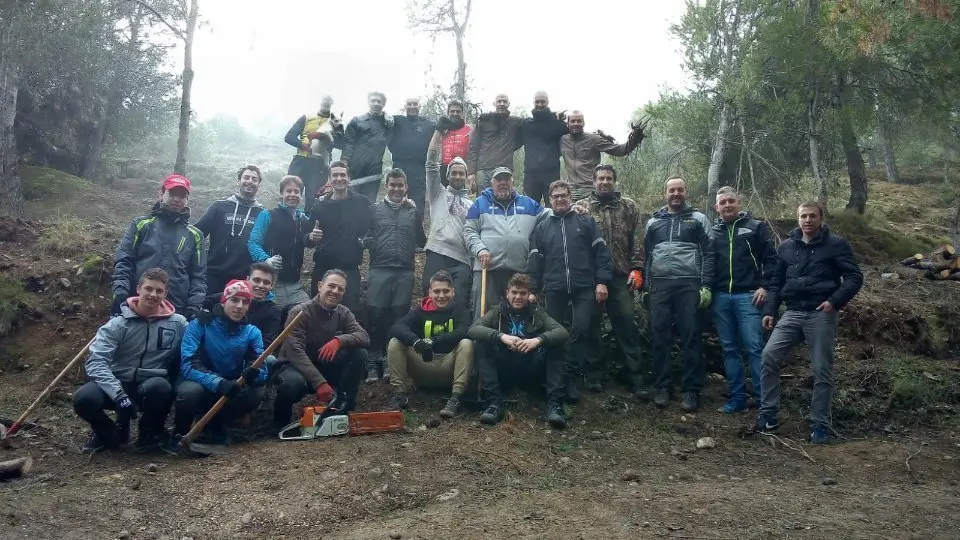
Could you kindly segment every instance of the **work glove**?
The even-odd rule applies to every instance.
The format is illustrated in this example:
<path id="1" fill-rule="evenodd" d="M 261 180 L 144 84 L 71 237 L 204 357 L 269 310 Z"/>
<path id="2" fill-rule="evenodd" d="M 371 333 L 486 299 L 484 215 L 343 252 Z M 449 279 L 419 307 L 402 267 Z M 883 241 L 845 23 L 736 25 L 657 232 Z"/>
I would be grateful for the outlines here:
<path id="1" fill-rule="evenodd" d="M 182 314 L 188 321 L 198 318 L 201 312 L 200 308 L 193 306 L 187 306 L 184 310 Z"/>
<path id="2" fill-rule="evenodd" d="M 705 309 L 709 307 L 711 303 L 712 298 L 712 294 L 710 288 L 706 287 L 702 287 L 700 290 L 700 298 L 698 306 L 698 309 Z"/>
<path id="3" fill-rule="evenodd" d="M 265 260 L 266 264 L 270 265 L 275 271 L 279 272 L 282 268 L 282 257 L 279 255 L 275 255 Z"/>
<path id="4" fill-rule="evenodd" d="M 436 126 L 436 131 L 443 133 L 450 130 L 454 128 L 455 126 L 454 122 L 450 118 L 445 116 L 441 116 L 438 120 Z"/>
<path id="5" fill-rule="evenodd" d="M 324 404 L 329 404 L 333 400 L 334 396 L 334 389 L 326 382 L 322 382 L 315 390 L 315 394 L 318 400 L 319 401 Z"/>
<path id="6" fill-rule="evenodd" d="M 643 276 L 641 270 L 632 270 L 628 276 L 627 282 L 632 290 L 641 290 L 643 283 Z"/>
<path id="7" fill-rule="evenodd" d="M 425 362 L 431 362 L 433 358 L 433 344 L 431 340 L 427 339 L 418 339 L 413 346 L 414 350 L 418 353 Z"/>
<path id="8" fill-rule="evenodd" d="M 116 398 L 114 402 L 118 420 L 120 422 L 128 422 L 138 414 L 138 410 L 136 406 L 130 398 L 125 393 L 121 392 Z"/>
<path id="9" fill-rule="evenodd" d="M 110 315 L 115 316 L 121 315 L 121 307 L 129 296 L 125 294 L 115 294 L 112 301 Z"/>
<path id="10" fill-rule="evenodd" d="M 211 310 L 201 310 L 199 314 L 198 314 L 196 318 L 200 324 L 205 326 L 210 324 L 213 320 L 214 316 Z"/>
<path id="11" fill-rule="evenodd" d="M 217 392 L 222 396 L 229 398 L 235 397 L 241 391 L 242 387 L 235 382 L 237 381 L 226 379 L 221 379 L 217 386 Z"/>
<path id="12" fill-rule="evenodd" d="M 334 337 L 319 349 L 318 355 L 321 360 L 325 362 L 331 362 L 333 361 L 341 346 L 341 342 L 338 338 Z"/>
<path id="13" fill-rule="evenodd" d="M 256 384 L 258 378 L 260 374 L 260 369 L 252 366 L 245 368 L 242 374 L 246 384 L 251 386 Z"/>

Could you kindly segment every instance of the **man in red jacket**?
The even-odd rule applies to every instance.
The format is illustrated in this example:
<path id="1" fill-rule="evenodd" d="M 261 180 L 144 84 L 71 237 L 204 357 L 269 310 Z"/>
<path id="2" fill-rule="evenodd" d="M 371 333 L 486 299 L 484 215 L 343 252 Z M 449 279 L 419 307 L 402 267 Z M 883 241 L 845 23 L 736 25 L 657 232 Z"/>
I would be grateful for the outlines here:
<path id="1" fill-rule="evenodd" d="M 461 101 L 453 100 L 448 104 L 447 117 L 453 122 L 441 139 L 441 164 L 440 177 L 446 188 L 447 169 L 454 158 L 459 157 L 464 160 L 467 158 L 473 126 L 465 123 L 464 109 Z"/>

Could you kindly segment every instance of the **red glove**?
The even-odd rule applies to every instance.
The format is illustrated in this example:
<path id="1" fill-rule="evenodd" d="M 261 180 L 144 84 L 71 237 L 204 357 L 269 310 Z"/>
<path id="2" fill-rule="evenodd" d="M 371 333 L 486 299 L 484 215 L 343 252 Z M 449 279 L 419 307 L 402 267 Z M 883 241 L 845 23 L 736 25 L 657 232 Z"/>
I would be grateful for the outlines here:
<path id="1" fill-rule="evenodd" d="M 325 362 L 329 362 L 333 361 L 342 344 L 339 339 L 335 337 L 329 341 L 318 351 L 318 355 L 321 360 Z"/>
<path id="2" fill-rule="evenodd" d="M 638 290 L 642 288 L 643 282 L 643 278 L 642 271 L 638 270 L 632 270 L 628 276 L 627 282 L 630 286 L 632 290 Z"/>
<path id="3" fill-rule="evenodd" d="M 334 391 L 332 387 L 326 382 L 324 382 L 315 389 L 315 393 L 318 399 L 321 403 L 326 404 L 333 400 L 334 395 Z"/>

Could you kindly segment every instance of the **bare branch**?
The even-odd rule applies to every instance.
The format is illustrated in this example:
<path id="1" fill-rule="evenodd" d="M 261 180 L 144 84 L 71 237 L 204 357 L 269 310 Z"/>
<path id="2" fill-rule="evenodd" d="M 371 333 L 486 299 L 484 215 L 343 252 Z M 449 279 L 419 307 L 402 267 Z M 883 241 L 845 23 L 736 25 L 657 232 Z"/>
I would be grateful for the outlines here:
<path id="1" fill-rule="evenodd" d="M 469 22 L 471 12 L 472 0 L 467 0 L 465 11 L 465 16 L 463 22 L 459 26 L 461 32 L 465 30 Z"/>
<path id="2" fill-rule="evenodd" d="M 183 32 L 183 31 L 173 25 L 169 22 L 153 7 L 144 1 L 142 0 L 124 0 L 126 1 L 136 3 L 153 14 L 162 24 L 166 26 L 181 40 L 187 40 Z"/>

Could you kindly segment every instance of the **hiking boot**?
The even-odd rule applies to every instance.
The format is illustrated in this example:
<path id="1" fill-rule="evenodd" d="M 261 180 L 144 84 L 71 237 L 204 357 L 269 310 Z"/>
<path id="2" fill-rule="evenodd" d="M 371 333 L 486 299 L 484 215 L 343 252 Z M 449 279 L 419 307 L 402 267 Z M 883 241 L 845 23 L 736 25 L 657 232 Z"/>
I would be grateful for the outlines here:
<path id="1" fill-rule="evenodd" d="M 390 379 L 389 367 L 385 364 L 384 363 L 382 373 L 382 377 L 381 377 L 384 381 L 385 382 L 389 383 Z"/>
<path id="2" fill-rule="evenodd" d="M 161 450 L 166 453 L 174 456 L 181 455 L 183 450 L 180 445 L 182 435 L 175 433 L 170 435 L 162 445 Z"/>
<path id="3" fill-rule="evenodd" d="M 758 433 L 770 433 L 776 431 L 780 425 L 776 416 L 768 413 L 761 412 L 758 416 L 751 431 Z"/>
<path id="4" fill-rule="evenodd" d="M 829 431 L 826 426 L 818 425 L 814 425 L 810 437 L 810 443 L 820 445 L 829 444 L 830 440 Z"/>
<path id="5" fill-rule="evenodd" d="M 125 445 L 130 442 L 131 434 L 131 423 L 129 418 L 118 418 L 116 426 L 116 445 Z"/>
<path id="6" fill-rule="evenodd" d="M 379 372 L 379 368 L 375 365 L 370 365 L 368 368 L 367 377 L 365 381 L 366 383 L 371 384 L 376 382 L 380 379 Z"/>
<path id="7" fill-rule="evenodd" d="M 660 408 L 665 408 L 669 403 L 671 396 L 669 390 L 665 388 L 657 389 L 653 400 L 655 405 Z"/>
<path id="8" fill-rule="evenodd" d="M 747 406 L 745 401 L 740 399 L 731 399 L 717 410 L 724 414 L 731 414 L 743 412 L 747 410 Z"/>
<path id="9" fill-rule="evenodd" d="M 207 425 L 196 442 L 214 446 L 227 446 L 230 442 L 230 438 L 228 428 L 222 423 L 216 422 Z"/>
<path id="10" fill-rule="evenodd" d="M 680 406 L 682 410 L 689 412 L 696 412 L 700 407 L 700 393 L 695 391 L 684 392 Z"/>
<path id="11" fill-rule="evenodd" d="M 81 447 L 81 454 L 91 454 L 99 452 L 108 448 L 106 443 L 94 430 L 85 442 Z"/>
<path id="12" fill-rule="evenodd" d="M 160 433 L 145 431 L 147 432 L 141 431 L 138 436 L 134 444 L 134 451 L 140 453 L 148 453 L 157 451 L 161 449 L 164 443 L 168 438 L 166 433 L 160 432 Z"/>
<path id="13" fill-rule="evenodd" d="M 565 384 L 565 392 L 568 403 L 573 404 L 578 403 L 581 398 L 581 393 L 576 383 L 575 379 L 570 377 Z"/>
<path id="14" fill-rule="evenodd" d="M 603 392 L 603 386 L 600 377 L 588 377 L 585 379 L 586 389 L 593 393 L 599 393 Z"/>
<path id="15" fill-rule="evenodd" d="M 503 411 L 500 405 L 489 405 L 479 417 L 480 422 L 487 425 L 495 425 L 503 419 Z"/>
<path id="16" fill-rule="evenodd" d="M 554 428 L 559 429 L 564 429 L 567 427 L 567 423 L 562 406 L 558 404 L 552 404 L 548 406 L 546 418 L 547 422 Z"/>
<path id="17" fill-rule="evenodd" d="M 444 407 L 439 411 L 439 415 L 444 418 L 454 418 L 459 412 L 462 405 L 460 396 L 456 395 L 452 395 L 448 400 Z"/>
<path id="18" fill-rule="evenodd" d="M 648 401 L 651 396 L 650 390 L 642 384 L 639 384 L 634 387 L 633 392 L 633 396 L 637 399 L 643 401 Z"/>
<path id="19" fill-rule="evenodd" d="M 388 410 L 404 410 L 408 408 L 409 402 L 407 395 L 403 392 L 396 392 L 392 397 L 388 405 Z"/>

